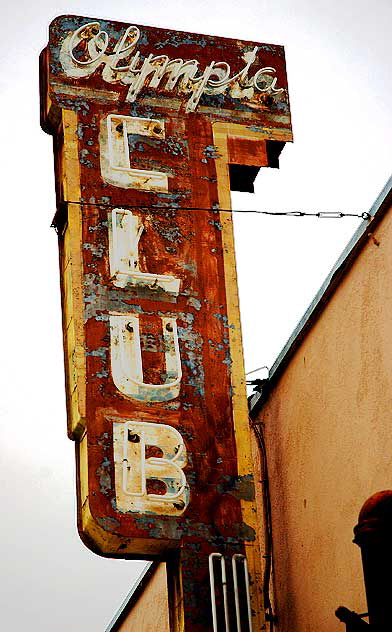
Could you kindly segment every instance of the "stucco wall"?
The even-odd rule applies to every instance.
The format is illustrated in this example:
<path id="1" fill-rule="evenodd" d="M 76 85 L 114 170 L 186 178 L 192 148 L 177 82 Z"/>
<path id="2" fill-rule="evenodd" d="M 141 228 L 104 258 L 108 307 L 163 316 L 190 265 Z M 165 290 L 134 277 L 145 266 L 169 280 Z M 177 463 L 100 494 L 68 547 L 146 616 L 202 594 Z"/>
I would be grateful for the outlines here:
<path id="1" fill-rule="evenodd" d="M 126 619 L 119 628 L 119 632 L 169 632 L 168 595 L 167 591 L 166 570 L 166 564 L 160 564 L 143 591 L 136 603 L 132 608 Z"/>
<path id="2" fill-rule="evenodd" d="M 340 603 L 358 612 L 366 612 L 360 549 L 352 542 L 354 529 L 362 503 L 374 492 L 392 488 L 392 216 L 391 209 L 364 248 L 296 352 L 258 416 L 265 426 L 272 506 L 276 599 L 279 632 L 343 632 L 344 626 L 334 617 L 334 611 Z"/>

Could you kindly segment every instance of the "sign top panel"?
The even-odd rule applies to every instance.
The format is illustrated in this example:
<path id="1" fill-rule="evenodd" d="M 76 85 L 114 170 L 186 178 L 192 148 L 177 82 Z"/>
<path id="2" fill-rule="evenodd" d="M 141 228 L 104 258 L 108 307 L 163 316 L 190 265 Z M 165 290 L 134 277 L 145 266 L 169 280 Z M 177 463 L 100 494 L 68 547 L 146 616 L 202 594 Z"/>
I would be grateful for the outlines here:
<path id="1" fill-rule="evenodd" d="M 78 16 L 62 16 L 55 19 L 50 26 L 49 44 L 42 55 L 41 77 L 46 94 L 54 105 L 71 109 L 83 107 L 82 102 L 91 101 L 129 109 L 129 115 L 138 116 L 140 104 L 156 111 L 174 110 L 186 114 L 198 113 L 219 120 L 247 122 L 265 127 L 291 128 L 284 50 L 281 46 L 161 29 Z"/>

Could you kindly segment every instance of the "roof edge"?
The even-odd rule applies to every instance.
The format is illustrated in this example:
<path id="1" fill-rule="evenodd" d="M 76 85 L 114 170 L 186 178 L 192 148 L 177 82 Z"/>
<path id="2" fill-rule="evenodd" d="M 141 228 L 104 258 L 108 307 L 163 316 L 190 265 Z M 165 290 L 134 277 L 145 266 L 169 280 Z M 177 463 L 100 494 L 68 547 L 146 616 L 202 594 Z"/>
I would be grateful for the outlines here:
<path id="1" fill-rule="evenodd" d="M 145 567 L 126 596 L 113 618 L 105 629 L 105 632 L 116 632 L 121 624 L 123 623 L 131 608 L 137 601 L 141 595 L 144 589 L 156 571 L 160 563 L 158 560 L 153 562 L 147 562 Z"/>
<path id="2" fill-rule="evenodd" d="M 262 406 L 267 400 L 272 389 L 282 374 L 285 368 L 312 326 L 328 303 L 342 279 L 349 270 L 366 243 L 368 238 L 372 231 L 379 223 L 392 202 L 392 175 L 376 199 L 369 211 L 369 219 L 363 221 L 355 232 L 333 267 L 327 277 L 276 359 L 270 371 L 268 381 L 261 392 L 257 392 L 249 398 L 249 408 L 251 417 L 254 418 Z"/>

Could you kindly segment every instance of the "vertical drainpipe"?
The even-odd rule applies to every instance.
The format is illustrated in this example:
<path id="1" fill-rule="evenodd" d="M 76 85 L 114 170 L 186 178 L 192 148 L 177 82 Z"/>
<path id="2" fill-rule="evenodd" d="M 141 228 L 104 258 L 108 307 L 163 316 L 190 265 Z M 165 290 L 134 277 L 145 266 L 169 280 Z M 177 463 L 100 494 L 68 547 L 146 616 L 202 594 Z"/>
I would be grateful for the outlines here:
<path id="1" fill-rule="evenodd" d="M 358 524 L 354 529 L 355 536 L 354 541 L 361 549 L 364 576 L 370 624 L 380 631 L 392 630 L 392 489 L 373 494 L 364 504 L 359 514 Z"/>

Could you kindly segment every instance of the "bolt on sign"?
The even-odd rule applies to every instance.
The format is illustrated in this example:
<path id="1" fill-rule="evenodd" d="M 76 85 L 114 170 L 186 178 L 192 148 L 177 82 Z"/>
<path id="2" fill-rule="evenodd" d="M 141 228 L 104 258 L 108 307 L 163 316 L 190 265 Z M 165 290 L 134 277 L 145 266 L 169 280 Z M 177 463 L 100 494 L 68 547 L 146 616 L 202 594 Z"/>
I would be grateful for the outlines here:
<path id="1" fill-rule="evenodd" d="M 76 441 L 78 488 L 78 526 L 83 541 L 95 552 L 112 557 L 168 559 L 169 582 L 181 598 L 172 600 L 172 630 L 245 629 L 259 630 L 263 624 L 261 596 L 261 556 L 257 530 L 251 450 L 244 377 L 229 189 L 250 190 L 259 167 L 275 167 L 284 142 L 292 140 L 283 47 L 65 15 L 52 21 L 48 45 L 41 54 L 41 125 L 54 139 L 57 209 L 54 222 L 59 238 L 69 436 Z"/>

